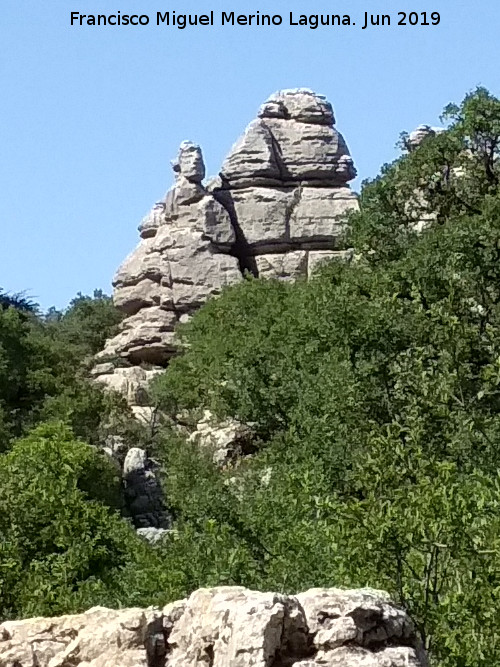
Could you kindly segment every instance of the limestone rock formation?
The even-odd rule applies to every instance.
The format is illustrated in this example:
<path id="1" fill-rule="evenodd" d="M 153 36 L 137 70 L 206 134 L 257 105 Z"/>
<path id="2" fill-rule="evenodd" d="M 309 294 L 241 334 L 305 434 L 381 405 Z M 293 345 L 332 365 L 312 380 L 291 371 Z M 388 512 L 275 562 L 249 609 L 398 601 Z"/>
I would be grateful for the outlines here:
<path id="1" fill-rule="evenodd" d="M 150 423 L 153 418 L 153 414 L 147 389 L 148 384 L 157 375 L 162 372 L 162 368 L 154 368 L 146 369 L 139 366 L 120 367 L 116 367 L 111 363 L 103 363 L 96 366 L 92 369 L 91 374 L 98 383 L 102 384 L 107 388 L 121 394 L 126 400 L 137 419 L 146 423 Z"/>
<path id="2" fill-rule="evenodd" d="M 411 622 L 405 612 L 393 605 L 384 592 L 368 590 L 313 589 L 296 596 L 255 592 L 238 586 L 196 590 L 188 599 L 167 605 L 164 609 L 128 609 L 117 611 L 97 607 L 79 615 L 6 622 L 0 625 L 0 667 L 141 667 L 197 667 L 204 664 L 213 667 L 320 667 L 426 667 L 427 661 Z"/>
<path id="3" fill-rule="evenodd" d="M 240 279 L 245 271 L 264 276 L 291 279 L 308 274 L 320 261 L 341 254 L 342 214 L 357 207 L 357 199 L 347 184 L 356 174 L 346 143 L 334 126 L 335 120 L 332 106 L 324 97 L 306 89 L 279 91 L 266 101 L 224 161 L 219 177 L 204 186 L 205 168 L 200 147 L 190 142 L 183 142 L 173 166 L 176 179 L 163 201 L 157 203 L 139 226 L 142 241 L 117 271 L 114 280 L 114 302 L 126 315 L 119 332 L 98 356 L 102 362 L 109 358 L 122 358 L 134 365 L 146 363 L 164 365 L 175 351 L 174 329 L 177 323 L 186 319 L 209 298 Z M 127 374 L 100 364 L 103 373 L 96 372 L 103 384 L 115 388 L 123 382 L 111 376 Z"/>
<path id="4" fill-rule="evenodd" d="M 436 212 L 427 197 L 424 189 L 417 189 L 412 197 L 408 198 L 405 205 L 405 211 L 408 216 L 414 219 L 413 227 L 417 232 L 421 232 L 432 224 L 436 219 Z M 411 153 L 416 151 L 425 139 L 436 136 L 444 132 L 444 128 L 436 127 L 432 127 L 424 124 L 419 126 L 408 135 L 405 144 L 406 150 Z M 456 170 L 452 170 L 455 176 Z"/>
<path id="5" fill-rule="evenodd" d="M 156 204 L 139 227 L 142 238 L 137 248 L 125 261 L 116 273 L 114 280 L 114 304 L 127 315 L 117 336 L 108 342 L 100 357 L 122 357 L 135 364 L 142 362 L 164 363 L 175 350 L 173 335 L 175 325 L 184 316 L 188 316 L 212 295 L 219 293 L 224 286 L 239 280 L 241 276 L 237 258 L 228 253 L 236 238 L 227 212 L 202 185 L 205 169 L 200 148 L 189 142 L 182 142 L 178 157 L 173 166 L 176 177 L 175 185 L 167 194 L 164 201 Z"/>
<path id="6" fill-rule="evenodd" d="M 227 419 L 222 422 L 218 422 L 209 411 L 205 410 L 202 418 L 197 422 L 196 430 L 189 432 L 188 441 L 196 443 L 211 454 L 213 462 L 221 467 L 255 450 L 254 446 L 255 434 L 251 424 L 244 424 L 233 419 Z M 181 432 L 186 431 L 181 428 Z"/>
<path id="7" fill-rule="evenodd" d="M 437 127 L 433 127 L 424 124 L 419 126 L 409 134 L 406 143 L 406 147 L 409 152 L 415 150 L 422 143 L 424 139 L 430 136 L 435 136 L 443 132 L 445 128 Z"/>

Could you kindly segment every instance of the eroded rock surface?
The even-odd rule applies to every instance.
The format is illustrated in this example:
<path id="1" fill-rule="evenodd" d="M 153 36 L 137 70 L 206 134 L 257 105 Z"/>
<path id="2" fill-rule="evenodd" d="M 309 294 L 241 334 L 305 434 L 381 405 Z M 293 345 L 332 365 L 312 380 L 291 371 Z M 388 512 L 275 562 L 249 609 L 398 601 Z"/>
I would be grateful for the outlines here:
<path id="1" fill-rule="evenodd" d="M 245 424 L 233 419 L 227 419 L 222 422 L 218 422 L 209 411 L 205 410 L 202 418 L 197 423 L 195 431 L 188 431 L 188 441 L 196 443 L 203 449 L 210 453 L 215 464 L 221 467 L 239 458 L 244 455 L 252 453 L 255 449 L 254 444 L 255 435 L 251 424 Z M 182 428 L 181 432 L 186 431 Z"/>
<path id="2" fill-rule="evenodd" d="M 313 589 L 296 596 L 254 592 L 239 586 L 196 590 L 189 599 L 169 604 L 163 609 L 128 609 L 116 611 L 99 607 L 78 615 L 7 622 L 0 625 L 0 667 L 200 667 L 287 667 L 293 665 L 304 667 L 426 667 L 427 661 L 411 622 L 405 612 L 393 605 L 384 592 L 369 590 Z"/>
<path id="3" fill-rule="evenodd" d="M 278 91 L 266 101 L 224 161 L 219 177 L 204 186 L 205 168 L 200 147 L 190 142 L 183 142 L 173 166 L 176 181 L 164 199 L 156 204 L 140 225 L 141 242 L 118 270 L 114 279 L 114 302 L 126 315 L 118 335 L 108 341 L 99 359 L 122 358 L 135 365 L 143 363 L 163 366 L 175 351 L 174 331 L 177 322 L 187 319 L 210 297 L 220 293 L 223 288 L 240 280 L 245 270 L 257 275 L 290 279 L 308 275 L 319 262 L 341 253 L 342 215 L 357 207 L 357 199 L 347 184 L 356 174 L 346 143 L 334 126 L 335 120 L 332 106 L 324 97 L 306 89 Z M 114 372 L 102 373 L 101 383 L 114 388 L 123 381 L 111 379 Z"/>

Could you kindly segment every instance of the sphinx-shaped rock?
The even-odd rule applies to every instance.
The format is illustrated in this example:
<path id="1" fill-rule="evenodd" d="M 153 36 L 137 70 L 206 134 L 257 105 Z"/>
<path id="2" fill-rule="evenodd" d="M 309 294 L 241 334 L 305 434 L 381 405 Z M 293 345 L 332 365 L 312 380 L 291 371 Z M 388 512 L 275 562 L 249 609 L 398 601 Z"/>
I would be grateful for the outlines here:
<path id="1" fill-rule="evenodd" d="M 326 259 L 341 256 L 345 213 L 357 208 L 357 198 L 347 184 L 357 174 L 344 139 L 334 126 L 335 120 L 332 106 L 324 97 L 306 89 L 278 91 L 266 101 L 224 161 L 219 177 L 204 186 L 205 168 L 200 147 L 190 142 L 183 142 L 172 164 L 176 181 L 162 202 L 156 203 L 139 227 L 142 241 L 117 271 L 114 280 L 114 302 L 126 315 L 118 333 L 98 356 L 101 361 L 111 357 L 122 357 L 134 364 L 147 363 L 164 365 L 175 351 L 175 326 L 180 319 L 186 319 L 209 298 L 220 293 L 223 288 L 240 280 L 245 270 L 266 277 L 289 279 L 310 275 L 313 268 Z"/>
<path id="2" fill-rule="evenodd" d="M 427 660 L 411 622 L 406 613 L 393 604 L 383 592 L 371 590 L 312 589 L 297 596 L 258 592 L 235 586 L 197 590 L 188 599 L 169 604 L 162 610 L 153 608 L 112 610 L 97 606 L 83 614 L 5 622 L 0 625 L 0 666 L 9 667 L 193 667 L 204 665 L 215 667 L 266 667 L 295 665 L 299 667 L 426 667 Z"/>

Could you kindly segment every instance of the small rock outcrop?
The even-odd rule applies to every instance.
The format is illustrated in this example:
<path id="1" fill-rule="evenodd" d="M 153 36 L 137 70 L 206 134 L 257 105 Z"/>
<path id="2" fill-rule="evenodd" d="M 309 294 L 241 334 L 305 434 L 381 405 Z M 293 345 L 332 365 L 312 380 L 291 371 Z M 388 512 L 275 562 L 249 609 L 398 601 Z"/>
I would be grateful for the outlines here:
<path id="1" fill-rule="evenodd" d="M 164 499 L 163 491 L 155 473 L 155 462 L 148 457 L 145 450 L 137 447 L 132 447 L 127 453 L 124 461 L 122 475 L 123 475 L 125 508 L 135 527 L 142 530 L 142 535 L 151 541 L 156 541 L 157 535 L 171 527 L 171 518 L 166 509 Z"/>
<path id="2" fill-rule="evenodd" d="M 196 443 L 202 449 L 209 452 L 214 463 L 220 467 L 255 451 L 254 441 L 255 435 L 251 424 L 245 424 L 233 419 L 227 419 L 222 422 L 215 420 L 210 411 L 205 410 L 203 416 L 197 423 L 195 431 L 179 429 L 187 435 L 188 441 Z"/>
<path id="3" fill-rule="evenodd" d="M 445 128 L 437 127 L 432 127 L 428 125 L 423 124 L 420 125 L 408 135 L 406 142 L 406 149 L 410 152 L 416 150 L 427 137 L 433 137 L 443 132 Z"/>
<path id="4" fill-rule="evenodd" d="M 0 625 L 0 667 L 183 667 L 207 666 L 212 667 L 323 667 L 426 667 L 427 661 L 413 626 L 406 613 L 394 605 L 383 592 L 370 590 L 313 589 L 296 596 L 254 592 L 239 586 L 197 590 L 187 599 L 167 605 L 164 609 L 128 609 L 117 611 L 97 607 L 79 615 L 6 622 Z"/>
<path id="5" fill-rule="evenodd" d="M 133 365 L 145 364 L 164 365 L 175 351 L 174 329 L 177 323 L 186 320 L 210 297 L 219 293 L 224 287 L 240 280 L 246 271 L 258 276 L 291 279 L 310 274 L 320 261 L 346 253 L 341 244 L 342 217 L 345 212 L 357 208 L 357 198 L 347 184 L 356 174 L 346 143 L 334 126 L 335 120 L 332 106 L 324 97 L 306 89 L 280 91 L 268 99 L 225 159 L 219 176 L 204 184 L 205 168 L 200 147 L 190 142 L 183 142 L 173 166 L 176 181 L 164 199 L 156 204 L 140 225 L 141 242 L 119 269 L 114 278 L 114 302 L 126 315 L 119 332 L 98 356 L 103 361 L 119 358 Z M 123 382 L 111 376 L 125 373 L 102 362 L 94 372 L 101 383 L 114 388 Z"/>

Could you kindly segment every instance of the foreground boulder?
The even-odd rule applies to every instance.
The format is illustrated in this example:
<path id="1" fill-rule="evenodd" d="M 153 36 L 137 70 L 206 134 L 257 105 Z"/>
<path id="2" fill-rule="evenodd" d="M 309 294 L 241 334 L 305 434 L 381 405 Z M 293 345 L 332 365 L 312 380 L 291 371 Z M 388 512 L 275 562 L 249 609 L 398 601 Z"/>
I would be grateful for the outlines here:
<path id="1" fill-rule="evenodd" d="M 285 667 L 293 665 L 303 667 L 425 667 L 427 663 L 412 624 L 405 612 L 394 606 L 383 592 L 370 590 L 313 589 L 296 596 L 254 592 L 239 586 L 197 590 L 188 599 L 167 605 L 163 610 L 153 608 L 116 610 L 95 608 L 78 615 L 5 622 L 0 627 L 0 667 Z"/>

